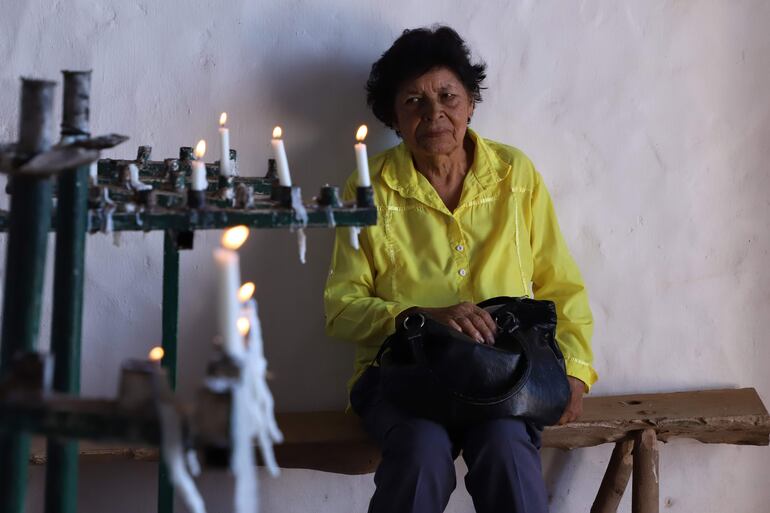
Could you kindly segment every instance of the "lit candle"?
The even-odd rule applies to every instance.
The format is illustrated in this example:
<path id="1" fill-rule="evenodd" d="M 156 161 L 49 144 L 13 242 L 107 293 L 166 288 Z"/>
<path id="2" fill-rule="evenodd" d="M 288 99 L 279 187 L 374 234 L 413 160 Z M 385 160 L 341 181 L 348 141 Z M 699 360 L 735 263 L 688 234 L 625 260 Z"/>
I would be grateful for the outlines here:
<path id="1" fill-rule="evenodd" d="M 249 234 L 248 227 L 240 225 L 226 230 L 222 238 L 222 248 L 215 249 L 214 258 L 219 275 L 218 300 L 218 310 L 219 332 L 223 338 L 225 350 L 230 356 L 239 360 L 243 360 L 244 350 L 243 339 L 239 332 L 240 304 L 238 293 L 240 282 L 240 272 L 239 257 L 236 251 L 245 241 Z"/>
<path id="2" fill-rule="evenodd" d="M 274 412 L 274 401 L 266 380 L 267 363 L 264 355 L 261 325 L 258 315 L 257 301 L 252 297 L 254 290 L 253 282 L 242 285 L 238 296 L 244 304 L 243 315 L 244 334 L 247 338 L 246 370 L 242 384 L 246 397 L 249 421 L 247 425 L 249 430 L 249 438 L 256 438 L 258 442 L 264 460 L 269 472 L 274 476 L 279 475 L 279 470 L 272 447 L 274 443 L 280 443 L 284 437 L 278 428 Z"/>
<path id="3" fill-rule="evenodd" d="M 276 126 L 273 131 L 273 137 L 271 143 L 273 148 L 277 166 L 278 177 L 280 185 L 288 187 L 292 185 L 286 153 L 282 138 L 282 130 L 280 126 Z"/>
<path id="4" fill-rule="evenodd" d="M 249 333 L 250 325 L 250 320 L 246 317 L 239 317 L 237 321 L 237 326 L 239 334 L 244 337 Z"/>
<path id="5" fill-rule="evenodd" d="M 220 125 L 219 131 L 221 140 L 220 174 L 222 176 L 230 176 L 230 154 L 229 129 L 225 126 L 227 119 L 227 113 L 223 112 L 220 117 L 219 123 Z"/>
<path id="6" fill-rule="evenodd" d="M 246 282 L 239 288 L 238 295 L 240 303 L 245 303 L 251 299 L 255 291 L 255 284 L 252 282 Z"/>
<path id="7" fill-rule="evenodd" d="M 151 349 L 148 355 L 148 358 L 151 362 L 160 363 L 165 353 L 163 347 L 157 346 Z"/>
<path id="8" fill-rule="evenodd" d="M 363 142 L 367 134 L 368 129 L 366 125 L 361 125 L 358 129 L 356 135 L 356 139 L 358 143 L 354 145 L 356 157 L 358 173 L 358 187 L 368 187 L 371 185 L 370 180 L 367 151 L 366 145 Z"/>
<path id="9" fill-rule="evenodd" d="M 205 164 L 202 160 L 206 151 L 206 145 L 205 140 L 200 140 L 196 145 L 194 153 L 196 160 L 192 161 L 191 189 L 197 191 L 206 191 L 208 183 L 207 182 Z"/>

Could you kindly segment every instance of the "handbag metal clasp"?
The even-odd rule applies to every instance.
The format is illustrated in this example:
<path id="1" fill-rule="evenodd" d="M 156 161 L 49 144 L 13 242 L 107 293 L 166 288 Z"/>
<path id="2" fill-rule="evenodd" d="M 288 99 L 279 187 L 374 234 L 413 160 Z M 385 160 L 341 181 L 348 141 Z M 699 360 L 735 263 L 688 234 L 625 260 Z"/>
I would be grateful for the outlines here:
<path id="1" fill-rule="evenodd" d="M 406 317 L 403 322 L 403 327 L 405 330 L 418 329 L 422 328 L 425 323 L 425 316 L 420 313 L 416 313 L 418 314 L 413 314 Z M 416 321 L 412 323 L 409 322 L 414 319 Z M 419 325 L 416 325 L 418 318 L 419 320 Z"/>
<path id="2" fill-rule="evenodd" d="M 519 326 L 518 320 L 513 313 L 508 311 L 503 313 L 502 315 L 495 315 L 495 321 L 497 325 L 500 330 L 507 333 L 511 333 L 516 330 Z"/>

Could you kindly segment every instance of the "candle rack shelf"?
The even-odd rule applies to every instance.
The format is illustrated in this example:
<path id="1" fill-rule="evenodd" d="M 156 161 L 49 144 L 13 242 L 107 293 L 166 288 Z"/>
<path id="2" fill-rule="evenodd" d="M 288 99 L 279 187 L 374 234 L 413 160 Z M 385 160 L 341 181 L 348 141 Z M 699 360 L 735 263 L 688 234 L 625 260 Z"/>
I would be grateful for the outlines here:
<path id="1" fill-rule="evenodd" d="M 376 224 L 377 214 L 370 187 L 359 188 L 355 202 L 341 202 L 337 187 L 323 186 L 317 199 L 304 203 L 298 187 L 283 187 L 277 182 L 274 162 L 269 161 L 265 177 L 220 176 L 220 162 L 206 163 L 206 191 L 191 191 L 194 156 L 191 147 L 181 147 L 179 157 L 152 161 L 150 146 L 140 146 L 135 159 L 100 159 L 93 174 L 90 165 L 99 158 L 99 151 L 119 144 L 128 138 L 116 135 L 91 137 L 89 129 L 90 72 L 64 71 L 62 141 L 54 145 L 51 140 L 54 82 L 22 79 L 18 142 L 0 145 L 0 171 L 8 174 L 9 211 L 0 210 L 0 231 L 8 233 L 0 360 L 0 513 L 23 512 L 29 456 L 29 433 L 48 436 L 45 512 L 72 513 L 76 512 L 78 439 L 159 445 L 163 440 L 159 405 L 167 405 L 176 411 L 188 434 L 185 443 L 205 451 L 227 450 L 230 433 L 228 427 L 235 407 L 229 395 L 204 386 L 196 404 L 205 415 L 194 415 L 190 406 L 180 403 L 175 397 L 179 303 L 179 250 L 192 249 L 195 231 L 219 229 L 240 225 L 262 229 L 360 227 Z M 117 399 L 80 398 L 80 365 L 85 239 L 88 233 L 163 231 L 164 239 L 162 302 L 162 366 L 148 362 L 126 362 L 121 371 L 121 389 Z M 56 235 L 51 355 L 37 353 L 47 236 L 52 230 Z M 173 493 L 163 463 L 159 471 L 158 512 L 169 513 L 173 510 Z M 225 355 L 217 351 L 218 359 L 210 366 L 209 375 L 228 380 L 237 375 Z M 231 149 L 228 169 L 238 169 L 237 152 Z"/>

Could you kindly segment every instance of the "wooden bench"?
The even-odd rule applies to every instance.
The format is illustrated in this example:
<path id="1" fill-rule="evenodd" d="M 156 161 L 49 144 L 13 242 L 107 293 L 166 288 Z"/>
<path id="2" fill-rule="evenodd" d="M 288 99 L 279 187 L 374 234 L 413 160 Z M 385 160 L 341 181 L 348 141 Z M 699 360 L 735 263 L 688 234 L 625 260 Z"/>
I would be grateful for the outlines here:
<path id="1" fill-rule="evenodd" d="M 770 416 L 754 388 L 595 397 L 587 397 L 584 402 L 584 413 L 579 421 L 567 425 L 546 428 L 543 437 L 543 447 L 569 449 L 616 443 L 591 512 L 600 513 L 615 512 L 632 473 L 632 512 L 637 513 L 659 512 L 658 479 L 658 441 L 666 442 L 675 438 L 688 438 L 703 442 L 748 445 L 768 445 L 770 438 Z M 378 449 L 365 434 L 357 416 L 340 412 L 302 412 L 278 414 L 278 422 L 285 436 L 285 443 L 275 447 L 277 459 L 281 467 L 307 469 L 351 475 L 370 473 L 376 469 L 380 456 Z M 81 458 L 93 461 L 124 459 L 156 461 L 158 457 L 157 449 L 101 446 L 87 443 L 80 443 Z M 31 464 L 45 464 L 44 444 L 33 444 Z"/>

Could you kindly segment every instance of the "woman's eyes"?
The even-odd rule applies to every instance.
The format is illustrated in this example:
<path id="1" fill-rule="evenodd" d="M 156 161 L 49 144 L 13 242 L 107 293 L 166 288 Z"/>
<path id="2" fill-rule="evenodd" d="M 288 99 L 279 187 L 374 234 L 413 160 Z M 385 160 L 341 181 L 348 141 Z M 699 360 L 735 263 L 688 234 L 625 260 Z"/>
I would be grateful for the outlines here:
<path id="1" fill-rule="evenodd" d="M 422 102 L 424 98 L 420 96 L 410 96 L 405 99 L 404 103 L 407 105 L 416 105 Z M 447 102 L 451 102 L 455 101 L 458 97 L 458 95 L 454 93 L 446 92 L 448 93 L 441 93 L 440 96 L 441 100 Z"/>

